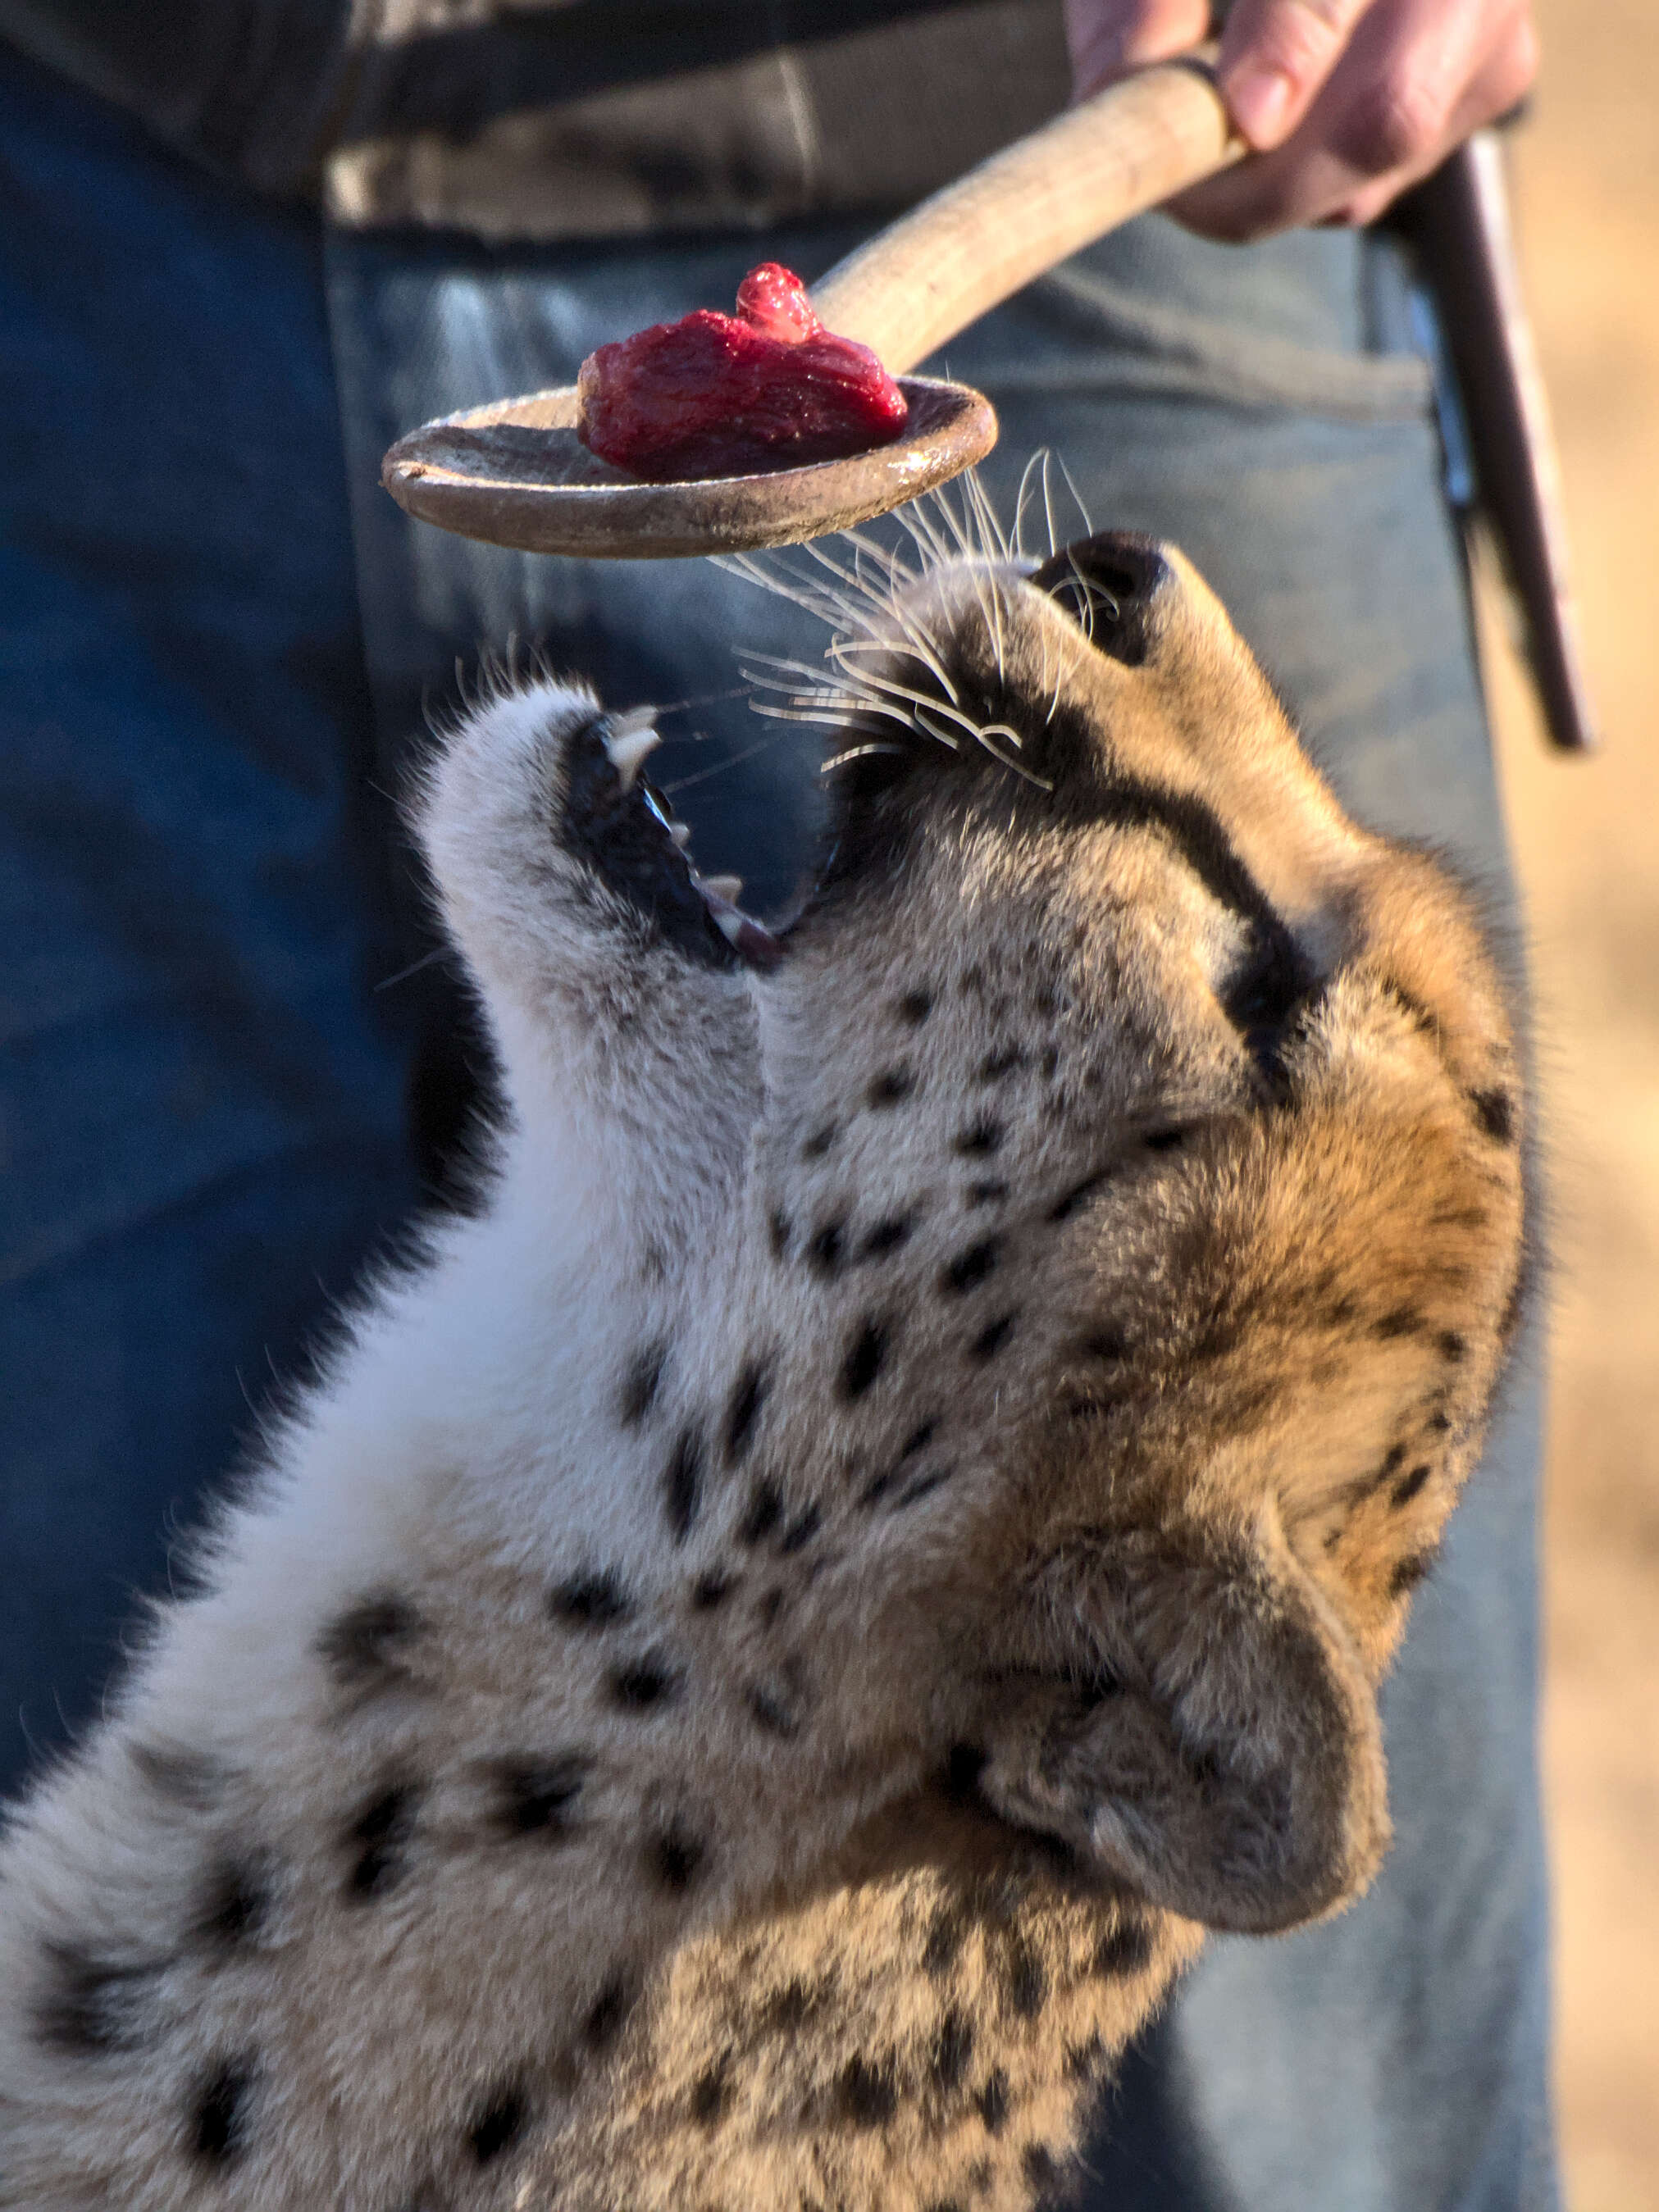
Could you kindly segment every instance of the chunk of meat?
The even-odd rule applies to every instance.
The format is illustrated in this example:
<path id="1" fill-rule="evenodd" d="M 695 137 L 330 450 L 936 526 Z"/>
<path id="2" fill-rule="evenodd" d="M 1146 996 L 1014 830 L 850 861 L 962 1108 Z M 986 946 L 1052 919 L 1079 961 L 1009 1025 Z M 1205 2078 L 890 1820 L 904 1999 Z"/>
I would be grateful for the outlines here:
<path id="1" fill-rule="evenodd" d="M 645 480 L 704 479 L 835 459 L 889 442 L 902 429 L 909 410 L 904 395 L 870 349 L 824 330 L 799 277 L 775 262 L 751 269 L 738 290 L 735 316 L 703 309 L 597 349 L 580 369 L 578 435 L 594 453 Z"/>

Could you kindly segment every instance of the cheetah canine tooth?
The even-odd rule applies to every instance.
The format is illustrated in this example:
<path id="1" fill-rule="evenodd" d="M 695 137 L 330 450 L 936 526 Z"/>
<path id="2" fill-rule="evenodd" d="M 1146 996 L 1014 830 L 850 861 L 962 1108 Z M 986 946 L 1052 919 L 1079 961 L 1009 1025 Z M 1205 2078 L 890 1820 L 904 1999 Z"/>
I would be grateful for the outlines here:
<path id="1" fill-rule="evenodd" d="M 611 718 L 608 733 L 604 739 L 605 749 L 624 790 L 630 789 L 642 763 L 662 741 L 654 726 L 655 707 L 639 707 Z"/>
<path id="2" fill-rule="evenodd" d="M 744 879 L 735 875 L 713 875 L 701 878 L 702 889 L 709 896 L 735 906 L 741 895 Z"/>

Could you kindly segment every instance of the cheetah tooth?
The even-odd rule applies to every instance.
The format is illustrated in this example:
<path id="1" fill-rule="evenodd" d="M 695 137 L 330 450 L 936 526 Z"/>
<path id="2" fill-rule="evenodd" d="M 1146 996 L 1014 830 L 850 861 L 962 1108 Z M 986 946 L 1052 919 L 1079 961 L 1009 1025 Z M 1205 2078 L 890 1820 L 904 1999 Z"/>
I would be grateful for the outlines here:
<path id="1" fill-rule="evenodd" d="M 691 832 L 689 825 L 684 823 L 675 823 L 669 825 L 669 835 L 678 849 L 684 851 L 689 843 Z"/>
<path id="2" fill-rule="evenodd" d="M 710 908 L 711 917 L 729 942 L 736 945 L 745 926 L 745 917 L 734 908 Z"/>
<path id="3" fill-rule="evenodd" d="M 662 740 L 653 724 L 655 708 L 641 706 L 611 719 L 609 733 L 605 739 L 605 749 L 624 791 L 631 788 L 641 763 Z"/>
<path id="4" fill-rule="evenodd" d="M 702 887 L 705 893 L 714 898 L 735 906 L 740 897 L 743 887 L 743 878 L 735 875 L 716 875 L 702 878 Z"/>

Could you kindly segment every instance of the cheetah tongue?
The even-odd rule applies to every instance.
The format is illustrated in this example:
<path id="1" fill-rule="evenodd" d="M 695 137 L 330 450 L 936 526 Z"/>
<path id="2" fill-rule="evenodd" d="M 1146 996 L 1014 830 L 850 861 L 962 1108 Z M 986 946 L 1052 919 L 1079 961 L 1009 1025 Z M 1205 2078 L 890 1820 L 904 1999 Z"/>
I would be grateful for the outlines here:
<path id="1" fill-rule="evenodd" d="M 782 957 L 782 948 L 777 939 L 762 924 L 747 915 L 726 895 L 725 887 L 731 878 L 704 878 L 692 870 L 692 880 L 716 926 L 742 957 L 757 968 L 769 969 L 776 965 Z"/>

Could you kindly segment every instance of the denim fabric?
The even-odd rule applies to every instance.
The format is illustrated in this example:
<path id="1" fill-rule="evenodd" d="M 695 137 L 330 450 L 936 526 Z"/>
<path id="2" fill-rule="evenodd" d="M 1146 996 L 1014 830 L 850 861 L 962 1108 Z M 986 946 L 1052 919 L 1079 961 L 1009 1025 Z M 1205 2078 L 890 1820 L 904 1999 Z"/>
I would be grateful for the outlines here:
<path id="1" fill-rule="evenodd" d="M 416 1192 L 404 1097 L 451 1127 L 476 1066 L 448 1024 L 459 1005 L 441 961 L 423 967 L 411 868 L 386 799 L 455 692 L 454 659 L 515 639 L 593 678 L 611 703 L 671 702 L 661 780 L 682 788 L 703 865 L 745 873 L 756 904 L 787 896 L 814 834 L 817 742 L 748 712 L 736 647 L 816 657 L 822 635 L 796 607 L 707 563 L 592 565 L 510 556 L 408 523 L 376 488 L 384 444 L 426 416 L 569 376 L 595 340 L 729 294 L 763 252 L 817 274 L 850 241 L 832 231 L 496 257 L 443 240 L 335 236 L 323 261 L 306 229 L 192 177 L 19 64 L 0 65 L 0 228 L 6 652 L 6 1203 L 0 1717 L 47 1742 L 90 1701 L 130 1589 L 157 1583 L 168 1532 L 218 1472 L 279 1367 Z M 1434 841 L 1507 912 L 1507 862 L 1423 367 L 1395 352 L 1401 277 L 1386 247 L 1316 233 L 1241 254 L 1197 244 L 1156 219 L 1120 233 L 954 343 L 949 366 L 991 392 L 1004 427 L 985 480 L 1006 514 L 1027 454 L 1053 446 L 1094 522 L 1152 529 L 1183 543 L 1233 608 L 1346 802 L 1366 821 Z M 1523 1366 L 1385 1695 L 1398 1842 L 1373 1893 L 1342 1920 L 1271 1943 L 1216 1942 L 1109 2096 L 1085 2201 L 1106 2212 L 1549 2212 L 1555 2197 L 1547 2094 L 1547 1925 L 1534 1746 L 1537 1395 Z"/>
<path id="2" fill-rule="evenodd" d="M 165 1586 L 173 1541 L 234 1458 L 259 1404 L 416 1195 L 401 1131 L 404 1052 L 368 983 L 381 902 L 366 854 L 369 720 L 315 228 L 243 201 L 145 146 L 130 125 L 0 51 L 0 1784 L 88 1712 L 139 1589 Z"/>

